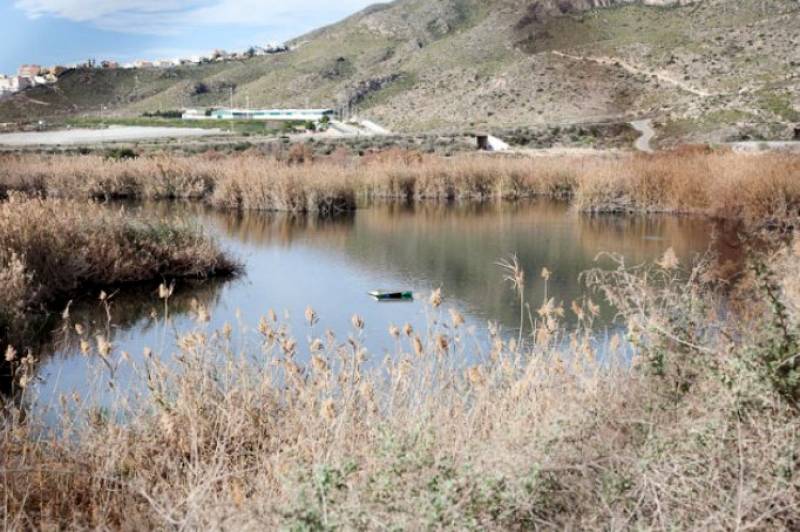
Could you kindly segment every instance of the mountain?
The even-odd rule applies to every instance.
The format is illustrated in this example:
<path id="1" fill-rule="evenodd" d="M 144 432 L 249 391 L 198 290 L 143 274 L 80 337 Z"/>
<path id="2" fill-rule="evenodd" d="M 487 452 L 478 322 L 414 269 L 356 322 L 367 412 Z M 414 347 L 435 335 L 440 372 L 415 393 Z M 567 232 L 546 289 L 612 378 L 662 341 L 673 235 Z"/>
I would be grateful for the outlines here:
<path id="1" fill-rule="evenodd" d="M 65 73 L 54 86 L 35 88 L 0 102 L 0 122 L 71 114 L 98 113 L 101 105 L 118 115 L 137 115 L 147 111 L 228 104 L 232 96 L 236 105 L 351 107 L 363 116 L 398 131 L 462 131 L 472 129 L 504 129 L 561 123 L 626 120 L 636 117 L 655 117 L 661 136 L 684 139 L 720 139 L 753 136 L 784 138 L 800 118 L 800 6 L 796 0 L 401 0 L 372 6 L 340 22 L 293 40 L 290 52 L 238 61 L 160 70 L 75 70 Z"/>

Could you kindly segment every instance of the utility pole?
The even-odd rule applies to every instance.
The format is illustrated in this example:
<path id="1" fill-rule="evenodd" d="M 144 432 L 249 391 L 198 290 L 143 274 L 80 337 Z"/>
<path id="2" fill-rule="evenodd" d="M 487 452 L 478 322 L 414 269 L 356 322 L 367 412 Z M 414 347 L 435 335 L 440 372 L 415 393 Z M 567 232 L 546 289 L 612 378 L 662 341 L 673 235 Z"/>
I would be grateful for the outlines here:
<path id="1" fill-rule="evenodd" d="M 234 107 L 233 95 L 234 91 L 233 87 L 230 87 L 230 109 L 233 109 Z"/>

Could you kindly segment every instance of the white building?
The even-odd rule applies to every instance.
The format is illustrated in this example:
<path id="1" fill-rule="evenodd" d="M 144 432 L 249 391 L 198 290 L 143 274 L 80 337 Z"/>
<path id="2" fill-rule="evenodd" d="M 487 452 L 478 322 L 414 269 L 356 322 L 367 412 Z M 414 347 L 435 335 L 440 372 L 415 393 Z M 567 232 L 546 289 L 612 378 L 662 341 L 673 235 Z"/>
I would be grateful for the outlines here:
<path id="1" fill-rule="evenodd" d="M 305 121 L 319 122 L 325 117 L 332 119 L 335 114 L 335 110 L 329 109 L 214 109 L 207 112 L 203 110 L 191 109 L 184 112 L 183 119 L 190 120 L 243 120 L 266 121 Z"/>
<path id="2" fill-rule="evenodd" d="M 16 76 L 11 78 L 12 84 L 12 90 L 16 92 L 33 86 L 33 82 L 31 78 L 20 76 Z"/>
<path id="3" fill-rule="evenodd" d="M 188 109 L 183 112 L 182 119 L 185 120 L 203 120 L 211 118 L 205 114 L 205 110 L 197 109 Z"/>
<path id="4" fill-rule="evenodd" d="M 0 95 L 4 95 L 4 94 L 12 92 L 11 78 L 4 75 L 0 75 Z"/>

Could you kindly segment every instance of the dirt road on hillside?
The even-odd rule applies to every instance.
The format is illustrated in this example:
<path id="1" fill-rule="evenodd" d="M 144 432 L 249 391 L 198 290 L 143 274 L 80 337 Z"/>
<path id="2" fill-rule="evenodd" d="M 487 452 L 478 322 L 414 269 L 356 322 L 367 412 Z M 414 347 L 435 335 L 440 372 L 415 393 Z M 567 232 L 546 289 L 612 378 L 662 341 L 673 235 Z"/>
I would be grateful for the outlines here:
<path id="1" fill-rule="evenodd" d="M 709 97 L 715 94 L 693 87 L 681 80 L 675 78 L 663 72 L 653 71 L 646 70 L 635 66 L 620 59 L 611 57 L 603 57 L 581 56 L 573 55 L 554 50 L 550 52 L 557 56 L 578 61 L 587 61 L 606 66 L 614 66 L 622 68 L 632 74 L 654 77 L 661 81 L 674 86 L 680 89 L 700 97 Z"/>
<path id="2" fill-rule="evenodd" d="M 652 126 L 652 121 L 648 119 L 632 121 L 631 126 L 640 133 L 640 137 L 635 142 L 635 148 L 639 151 L 647 153 L 651 153 L 654 151 L 651 145 L 651 141 L 655 136 L 655 131 Z"/>

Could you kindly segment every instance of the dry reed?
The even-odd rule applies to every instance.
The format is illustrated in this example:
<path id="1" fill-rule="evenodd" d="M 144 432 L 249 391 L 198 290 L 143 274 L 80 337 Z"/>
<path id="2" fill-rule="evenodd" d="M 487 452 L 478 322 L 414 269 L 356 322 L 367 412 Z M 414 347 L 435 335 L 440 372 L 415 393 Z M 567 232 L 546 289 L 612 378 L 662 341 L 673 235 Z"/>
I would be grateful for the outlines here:
<path id="1" fill-rule="evenodd" d="M 214 242 L 196 228 L 181 223 L 164 220 L 144 220 L 121 209 L 114 210 L 102 205 L 84 201 L 32 198 L 12 194 L 8 200 L 0 203 L 0 344 L 6 340 L 6 334 L 17 337 L 28 313 L 42 311 L 44 307 L 91 287 L 107 287 L 119 284 L 179 277 L 200 277 L 234 272 L 239 266 L 220 251 Z"/>
<path id="2" fill-rule="evenodd" d="M 318 334 L 318 315 L 310 308 L 308 342 L 295 339 L 272 313 L 259 321 L 256 346 L 233 346 L 229 327 L 209 331 L 207 310 L 196 307 L 196 329 L 179 334 L 177 355 L 167 361 L 147 350 L 138 358 L 115 357 L 86 330 L 74 333 L 87 344 L 86 355 L 130 365 L 149 392 L 133 401 L 119 400 L 111 411 L 93 408 L 86 398 L 63 398 L 62 426 L 56 435 L 42 436 L 34 420 L 12 405 L 6 407 L 0 441 L 4 528 L 95 528 L 376 529 L 471 528 L 794 529 L 800 521 L 797 395 L 779 384 L 783 374 L 767 362 L 785 333 L 772 327 L 781 311 L 757 312 L 744 319 L 725 319 L 716 313 L 715 294 L 700 269 L 685 274 L 669 252 L 658 266 L 587 273 L 588 283 L 605 293 L 624 315 L 635 355 L 629 366 L 625 346 L 615 339 L 600 353 L 592 331 L 593 304 L 572 306 L 582 326 L 568 334 L 559 324 L 564 309 L 546 300 L 524 345 L 490 331 L 489 351 L 478 354 L 458 312 L 450 312 L 440 292 L 432 295 L 430 333 L 420 337 L 411 327 L 390 327 L 388 335 L 397 345 L 397 356 L 372 364 L 363 346 L 363 321 L 355 315 L 349 339 Z M 756 285 L 750 296 L 769 310 L 775 295 L 784 307 L 795 305 L 790 290 L 773 293 Z M 788 313 L 787 331 L 798 332 L 796 317 Z M 779 268 L 770 273 L 780 282 L 788 272 Z M 796 264 L 800 249 L 783 251 Z"/>
<path id="3" fill-rule="evenodd" d="M 771 153 L 755 155 L 720 151 L 687 150 L 648 155 L 516 157 L 494 157 L 463 155 L 447 158 L 397 152 L 355 159 L 336 157 L 315 160 L 280 161 L 251 154 L 228 156 L 151 156 L 119 161 L 95 156 L 51 156 L 9 155 L 0 160 L 0 187 L 10 190 L 36 191 L 53 196 L 103 198 L 123 197 L 146 198 L 202 198 L 215 205 L 226 208 L 307 212 L 332 212 L 354 209 L 358 199 L 387 198 L 404 201 L 428 199 L 449 201 L 460 200 L 514 199 L 536 195 L 572 199 L 579 210 L 593 212 L 653 212 L 696 213 L 763 224 L 797 214 L 800 203 L 800 156 Z"/>

